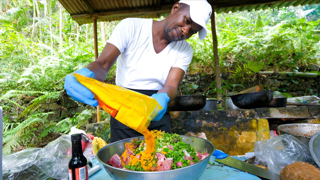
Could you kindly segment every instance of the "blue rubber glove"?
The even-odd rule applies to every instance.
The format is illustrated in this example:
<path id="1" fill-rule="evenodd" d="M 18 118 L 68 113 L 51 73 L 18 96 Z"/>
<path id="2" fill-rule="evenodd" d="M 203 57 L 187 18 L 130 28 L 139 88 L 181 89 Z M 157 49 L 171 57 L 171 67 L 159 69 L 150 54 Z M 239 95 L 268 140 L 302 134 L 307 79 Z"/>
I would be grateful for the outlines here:
<path id="1" fill-rule="evenodd" d="M 223 159 L 229 156 L 227 155 L 229 154 L 224 153 L 224 152 L 219 150 L 215 150 L 213 154 L 212 155 L 216 157 L 218 159 Z"/>
<path id="2" fill-rule="evenodd" d="M 73 99 L 80 102 L 96 107 L 98 105 L 98 101 L 94 99 L 94 94 L 87 88 L 78 82 L 76 78 L 71 74 L 68 74 L 65 79 L 64 88 L 69 96 Z M 95 78 L 95 74 L 87 68 L 83 68 L 76 71 L 74 73 L 80 74 L 87 77 L 94 78 Z"/>
<path id="3" fill-rule="evenodd" d="M 166 94 L 168 93 L 156 93 L 158 94 L 153 94 L 151 97 L 157 100 L 158 103 L 162 106 L 162 110 L 159 111 L 157 116 L 153 119 L 153 121 L 157 121 L 161 120 L 165 113 L 166 113 L 168 105 L 169 100 L 170 102 L 170 97 Z"/>

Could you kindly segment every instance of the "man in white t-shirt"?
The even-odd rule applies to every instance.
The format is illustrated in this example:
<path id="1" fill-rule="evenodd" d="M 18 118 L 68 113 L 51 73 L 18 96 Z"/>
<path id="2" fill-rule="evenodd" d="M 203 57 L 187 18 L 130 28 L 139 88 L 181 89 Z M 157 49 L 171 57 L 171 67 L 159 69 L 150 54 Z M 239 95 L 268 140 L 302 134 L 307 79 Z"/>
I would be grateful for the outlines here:
<path id="1" fill-rule="evenodd" d="M 189 38 L 194 34 L 198 32 L 201 40 L 206 37 L 207 30 L 206 25 L 210 18 L 212 10 L 210 4 L 205 0 L 182 0 L 174 4 L 169 15 L 163 21 L 156 21 L 151 19 L 129 18 L 122 20 L 116 27 L 97 60 L 91 63 L 86 67 L 75 72 L 83 75 L 89 77 L 104 81 L 108 72 L 113 64 L 117 61 L 116 78 L 116 85 L 148 95 L 156 99 L 163 108 L 149 126 L 149 130 L 156 129 L 171 132 L 171 123 L 169 114 L 167 111 L 168 102 L 176 97 L 178 86 L 184 75 L 192 59 L 193 51 L 191 47 L 185 40 Z M 73 75 L 66 75 L 64 88 L 65 87 L 67 94 L 75 100 L 94 106 L 98 105 L 92 93 L 78 82 Z M 127 138 L 142 135 L 112 118 L 111 119 L 111 142 Z"/>

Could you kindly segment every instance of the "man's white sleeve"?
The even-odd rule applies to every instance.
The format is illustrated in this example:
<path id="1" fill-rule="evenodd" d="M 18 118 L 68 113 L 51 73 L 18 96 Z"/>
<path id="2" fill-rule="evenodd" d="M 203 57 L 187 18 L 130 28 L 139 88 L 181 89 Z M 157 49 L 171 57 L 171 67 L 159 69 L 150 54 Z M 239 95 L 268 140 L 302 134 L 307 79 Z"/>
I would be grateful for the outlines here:
<path id="1" fill-rule="evenodd" d="M 180 53 L 178 57 L 172 67 L 177 67 L 182 69 L 186 73 L 187 70 L 190 63 L 191 63 L 193 54 L 193 50 L 189 44 L 187 43 L 185 43 L 180 49 L 179 51 Z"/>
<path id="2" fill-rule="evenodd" d="M 121 54 L 122 53 L 123 53 L 128 45 L 129 45 L 132 34 L 132 28 L 133 22 L 129 19 L 124 19 L 116 26 L 107 42 L 108 43 L 110 43 L 117 47 Z"/>

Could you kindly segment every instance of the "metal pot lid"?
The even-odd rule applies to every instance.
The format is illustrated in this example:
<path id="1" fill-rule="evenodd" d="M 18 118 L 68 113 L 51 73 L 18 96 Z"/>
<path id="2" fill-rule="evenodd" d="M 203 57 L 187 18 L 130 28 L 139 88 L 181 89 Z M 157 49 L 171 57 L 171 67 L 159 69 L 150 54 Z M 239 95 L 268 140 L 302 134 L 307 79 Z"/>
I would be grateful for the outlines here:
<path id="1" fill-rule="evenodd" d="M 320 169 L 320 132 L 319 132 L 317 133 L 313 136 L 312 137 L 309 142 L 309 146 L 310 152 L 314 160 Z"/>

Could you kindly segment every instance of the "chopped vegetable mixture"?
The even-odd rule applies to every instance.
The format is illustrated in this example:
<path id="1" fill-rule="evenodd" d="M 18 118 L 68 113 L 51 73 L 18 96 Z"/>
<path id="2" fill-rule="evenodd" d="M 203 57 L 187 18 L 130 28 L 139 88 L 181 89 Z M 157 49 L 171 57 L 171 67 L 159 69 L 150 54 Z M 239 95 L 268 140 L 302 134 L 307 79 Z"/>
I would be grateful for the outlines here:
<path id="1" fill-rule="evenodd" d="M 115 154 L 107 163 L 115 167 L 122 168 L 130 170 L 139 171 L 165 171 L 185 167 L 196 163 L 206 158 L 209 154 L 206 152 L 202 153 L 198 152 L 192 147 L 187 143 L 183 142 L 181 137 L 177 134 L 171 134 L 160 131 L 154 130 L 151 132 L 154 138 L 155 146 L 153 152 L 146 152 L 146 144 L 144 140 L 135 139 L 130 143 L 125 143 L 125 150 L 121 156 Z"/>

